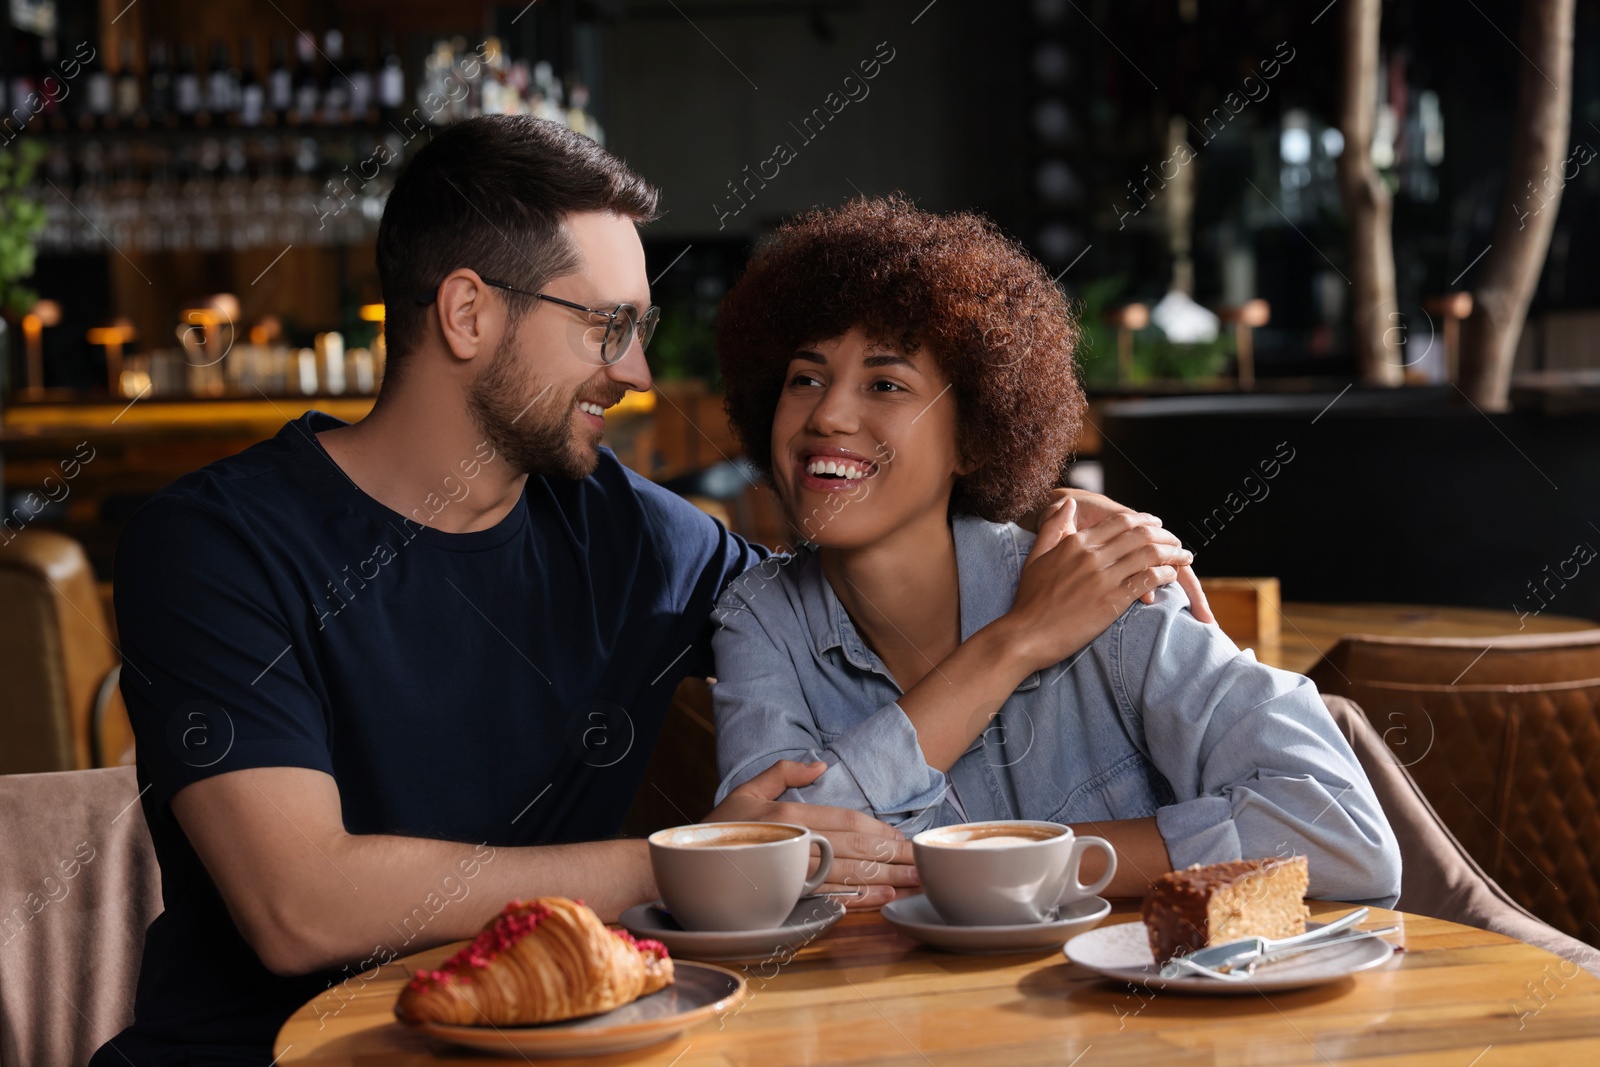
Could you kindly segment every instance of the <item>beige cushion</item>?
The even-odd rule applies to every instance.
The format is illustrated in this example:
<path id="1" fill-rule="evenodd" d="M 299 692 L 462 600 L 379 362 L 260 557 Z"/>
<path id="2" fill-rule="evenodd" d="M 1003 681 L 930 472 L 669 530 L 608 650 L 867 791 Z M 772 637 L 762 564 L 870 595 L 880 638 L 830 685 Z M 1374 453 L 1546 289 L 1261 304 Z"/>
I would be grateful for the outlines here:
<path id="1" fill-rule="evenodd" d="M 133 767 L 0 776 L 0 841 L 5 843 L 0 869 L 0 953 L 0 1063 L 10 1067 L 80 1067 L 94 1051 L 132 1021 L 132 1008 L 146 928 L 161 910 L 159 869 L 143 814 Z"/>

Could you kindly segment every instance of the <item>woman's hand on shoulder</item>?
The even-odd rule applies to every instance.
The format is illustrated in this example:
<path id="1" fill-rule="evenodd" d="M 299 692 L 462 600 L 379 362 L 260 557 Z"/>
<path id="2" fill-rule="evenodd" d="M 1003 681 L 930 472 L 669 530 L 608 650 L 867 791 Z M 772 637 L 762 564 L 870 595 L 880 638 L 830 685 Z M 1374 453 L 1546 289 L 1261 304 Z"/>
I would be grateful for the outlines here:
<path id="1" fill-rule="evenodd" d="M 994 624 L 1008 630 L 1008 643 L 1032 671 L 1066 660 L 1094 640 L 1137 599 L 1178 578 L 1178 569 L 1193 561 L 1176 536 L 1163 528 L 1154 516 L 1125 510 L 1116 512 L 1080 530 L 1078 502 L 1070 496 L 1045 516 L 1022 574 L 1012 610 Z"/>
<path id="2" fill-rule="evenodd" d="M 1037 533 L 1043 521 L 1068 499 L 1076 501 L 1078 508 L 1077 522 L 1080 527 L 1092 526 L 1110 517 L 1120 514 L 1132 514 L 1133 510 L 1101 494 L 1078 488 L 1060 488 L 1050 491 L 1050 501 L 1044 507 L 1019 519 L 1018 524 L 1031 533 Z M 1216 620 L 1211 610 L 1200 581 L 1191 565 L 1177 567 L 1177 581 L 1188 597 L 1192 614 L 1201 622 L 1214 624 Z M 1146 603 L 1154 603 L 1153 590 L 1140 597 Z"/>

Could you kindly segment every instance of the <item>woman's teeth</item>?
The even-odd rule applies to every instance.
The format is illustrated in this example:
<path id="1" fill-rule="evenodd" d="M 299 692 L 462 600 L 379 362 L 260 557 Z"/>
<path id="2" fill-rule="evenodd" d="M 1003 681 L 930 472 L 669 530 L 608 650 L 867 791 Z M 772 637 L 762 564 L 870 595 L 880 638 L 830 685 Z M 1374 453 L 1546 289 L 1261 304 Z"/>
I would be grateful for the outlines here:
<path id="1" fill-rule="evenodd" d="M 603 418 L 604 416 L 604 408 L 597 404 L 583 401 L 579 401 L 577 405 L 579 409 L 587 413 Z"/>
<path id="2" fill-rule="evenodd" d="M 805 466 L 806 473 L 816 476 L 830 476 L 847 480 L 858 480 L 867 477 L 871 468 L 862 466 L 850 461 L 842 461 L 814 459 Z"/>

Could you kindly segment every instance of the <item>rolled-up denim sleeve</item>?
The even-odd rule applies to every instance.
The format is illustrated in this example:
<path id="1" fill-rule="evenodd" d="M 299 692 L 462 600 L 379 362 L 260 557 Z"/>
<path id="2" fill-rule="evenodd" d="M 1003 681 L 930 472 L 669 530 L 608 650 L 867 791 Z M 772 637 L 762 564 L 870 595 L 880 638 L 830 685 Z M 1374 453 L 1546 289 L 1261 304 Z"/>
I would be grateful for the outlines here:
<path id="1" fill-rule="evenodd" d="M 909 834 L 938 822 L 949 791 L 946 775 L 926 764 L 914 727 L 896 702 L 872 711 L 839 736 L 826 740 L 807 704 L 788 646 L 776 639 L 737 592 L 729 592 L 718 607 L 713 647 L 717 683 L 712 687 L 720 780 L 716 798 L 718 804 L 734 789 L 782 759 L 830 764 L 811 785 L 786 791 L 780 799 L 863 811 Z M 794 640 L 807 640 L 796 618 Z"/>
<path id="2" fill-rule="evenodd" d="M 1308 858 L 1311 897 L 1393 906 L 1400 891 L 1400 849 L 1370 783 L 1309 678 L 1260 664 L 1251 652 L 1239 650 L 1217 627 L 1199 623 L 1187 609 L 1187 597 L 1174 585 L 1159 591 L 1154 605 L 1135 604 L 1119 621 L 1108 666 L 1122 716 L 1144 736 L 1150 758 L 1173 788 L 1176 802 L 1158 809 L 1156 819 L 1174 868 L 1226 860 L 1303 854 Z"/>

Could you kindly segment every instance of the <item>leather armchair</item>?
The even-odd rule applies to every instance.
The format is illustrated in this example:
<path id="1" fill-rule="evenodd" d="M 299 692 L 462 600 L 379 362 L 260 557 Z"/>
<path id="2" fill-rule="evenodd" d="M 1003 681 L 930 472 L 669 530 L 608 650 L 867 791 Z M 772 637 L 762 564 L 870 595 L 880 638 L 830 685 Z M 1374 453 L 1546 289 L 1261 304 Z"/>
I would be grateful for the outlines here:
<path id="1" fill-rule="evenodd" d="M 1600 871 L 1593 853 L 1600 838 L 1600 629 L 1567 633 L 1478 639 L 1345 637 L 1309 673 L 1321 692 L 1354 699 L 1471 858 L 1518 903 L 1562 931 L 1600 945 Z"/>
<path id="2" fill-rule="evenodd" d="M 77 541 L 53 531 L 28 529 L 0 545 L 0 717 L 7 743 L 0 745 L 0 774 L 71 770 L 124 761 L 132 744 L 116 683 L 120 661 L 89 562 Z"/>

